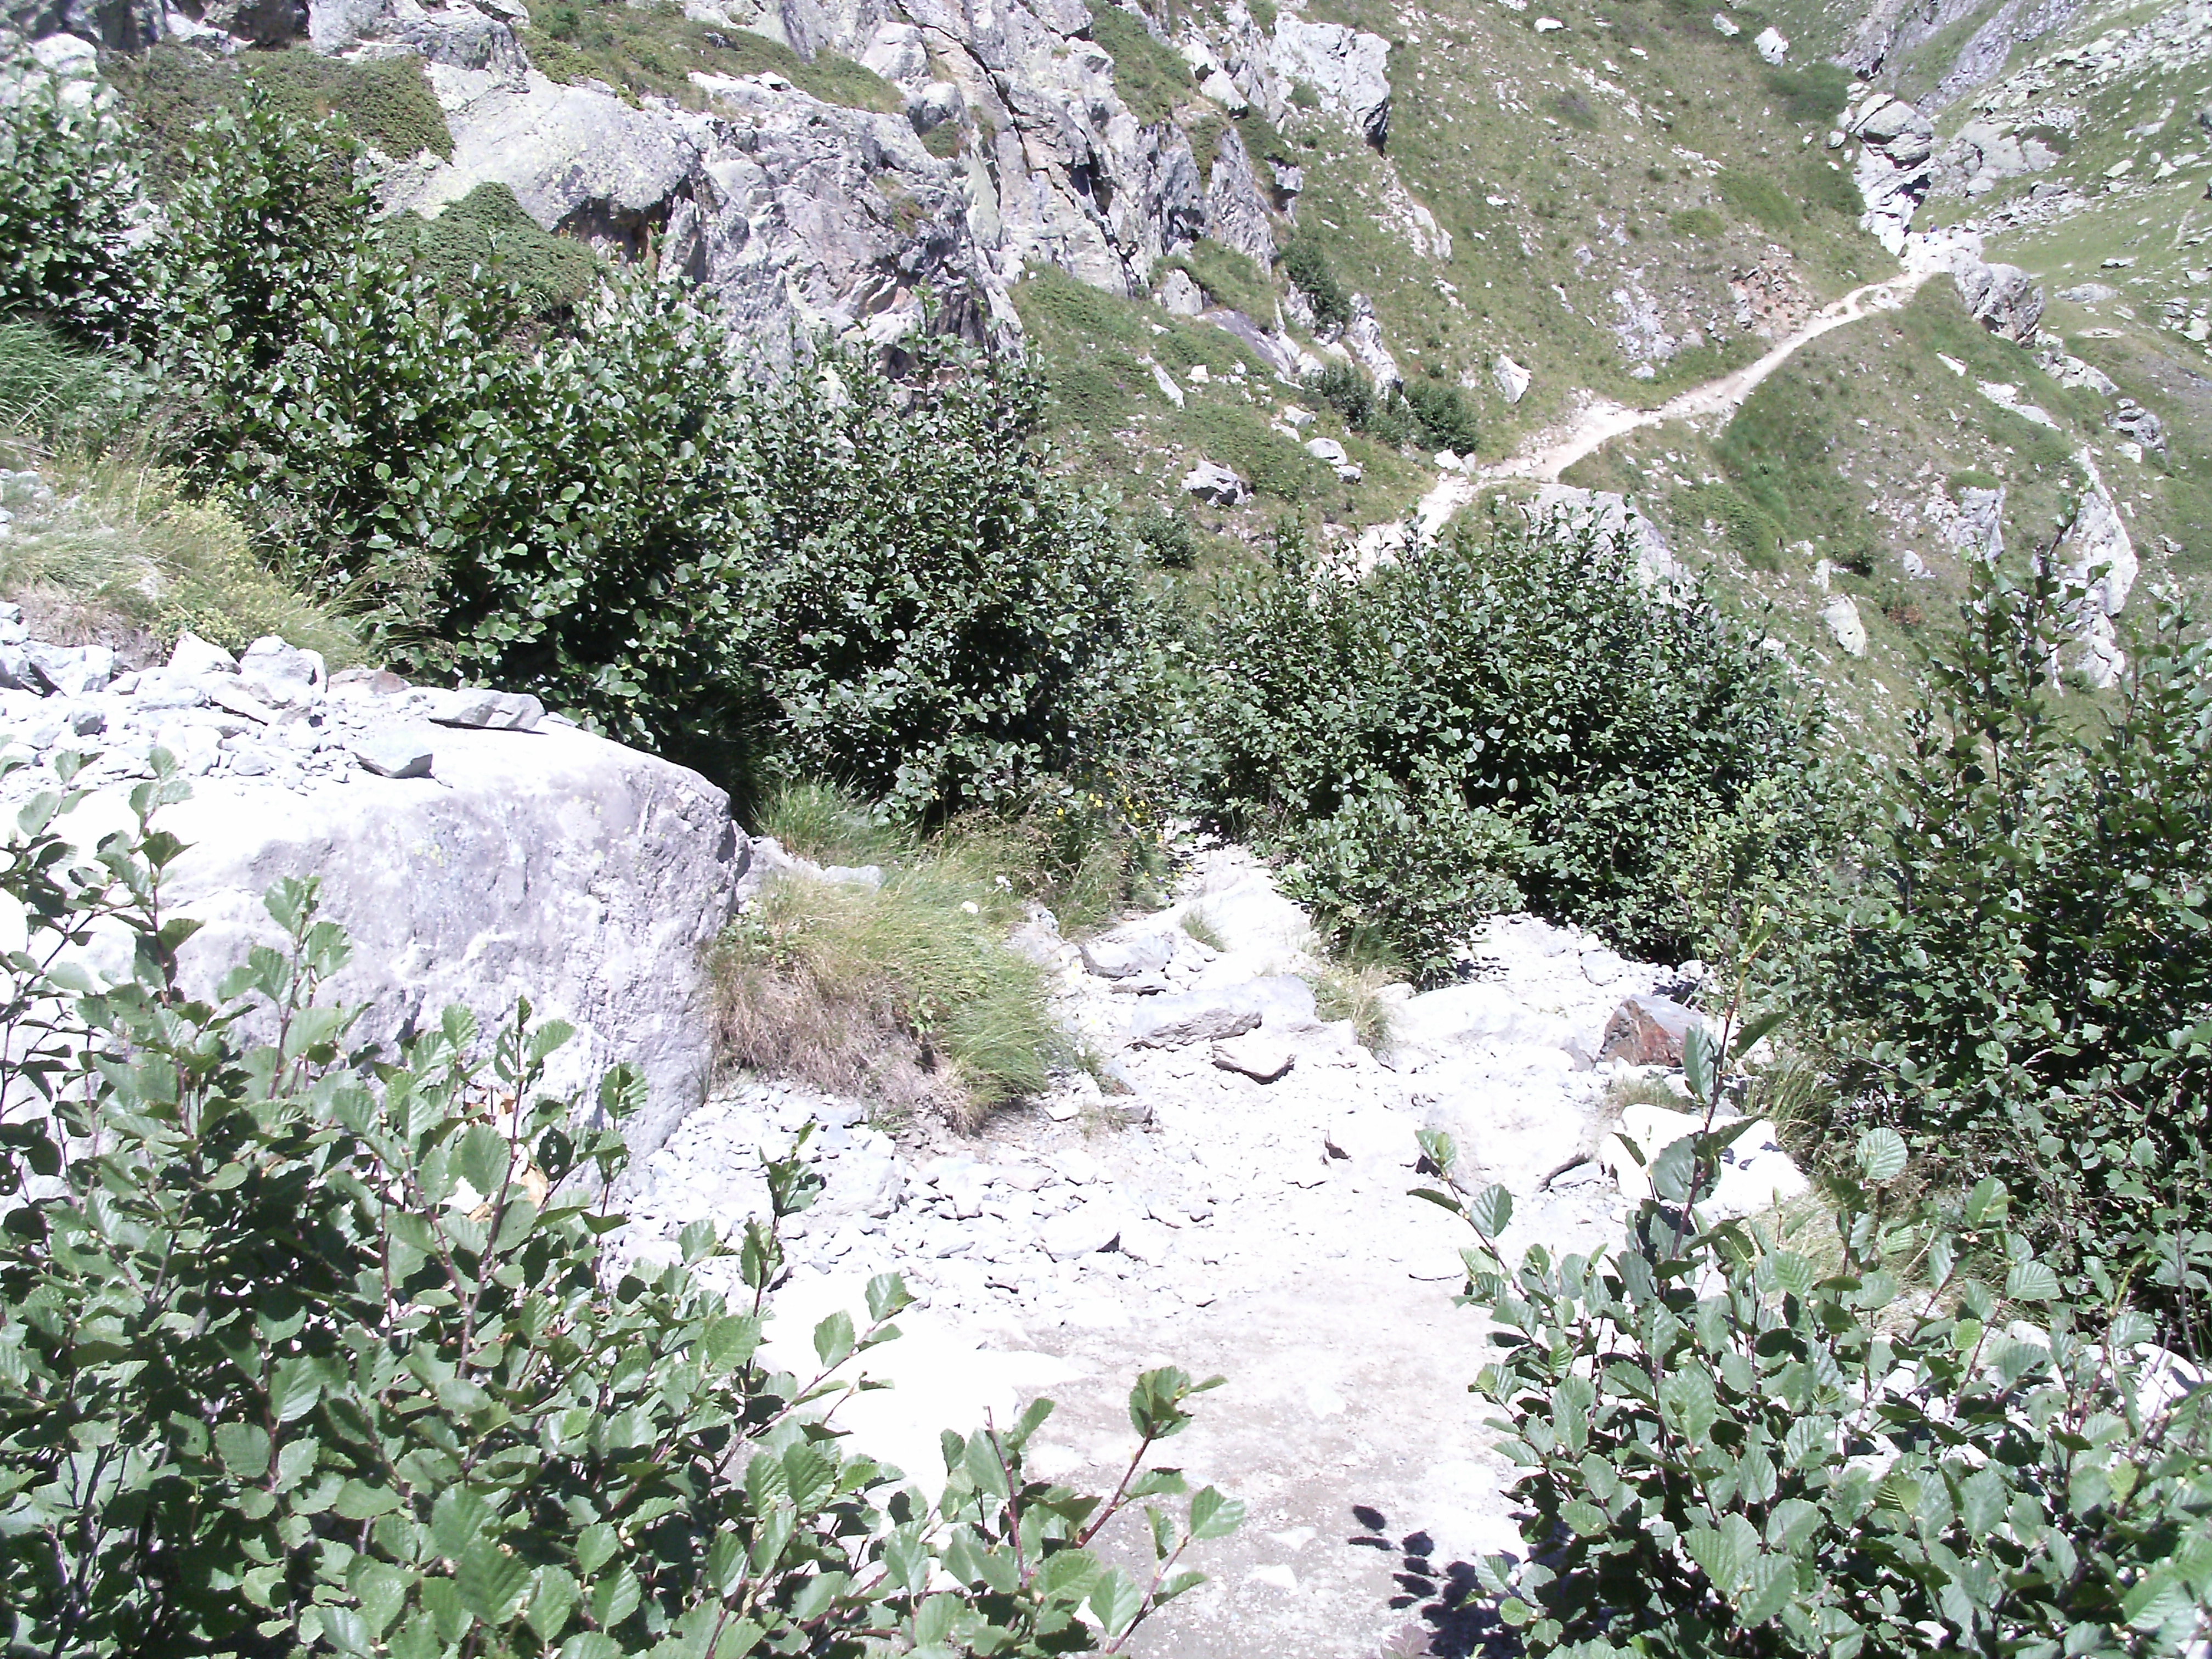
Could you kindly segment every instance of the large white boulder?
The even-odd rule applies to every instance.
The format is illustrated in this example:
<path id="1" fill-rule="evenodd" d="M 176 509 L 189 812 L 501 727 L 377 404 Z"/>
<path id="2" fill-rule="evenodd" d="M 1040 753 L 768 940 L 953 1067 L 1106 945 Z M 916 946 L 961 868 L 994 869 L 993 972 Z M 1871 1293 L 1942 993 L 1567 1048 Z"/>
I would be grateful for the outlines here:
<path id="1" fill-rule="evenodd" d="M 526 997 L 537 1018 L 568 1020 L 580 1035 L 558 1058 L 563 1084 L 580 1084 L 617 1060 L 637 1064 L 647 1082 L 647 1103 L 629 1132 L 635 1150 L 654 1147 L 704 1095 L 712 1057 L 705 948 L 726 924 L 749 848 L 730 818 L 726 795 L 695 773 L 579 730 L 557 726 L 531 732 L 447 728 L 436 732 L 434 778 L 356 780 L 295 791 L 222 777 L 198 780 L 192 799 L 167 811 L 159 822 L 188 844 L 164 892 L 172 908 L 205 924 L 184 953 L 188 980 L 208 987 L 254 944 L 279 942 L 261 895 L 284 877 L 319 878 L 322 914 L 351 935 L 353 956 L 329 988 L 332 1000 L 368 1006 L 356 1036 L 389 1042 L 434 1023 L 448 1003 L 469 1006 L 488 1029 Z"/>
<path id="2" fill-rule="evenodd" d="M 448 1004 L 469 1007 L 487 1033 L 526 997 L 537 1018 L 568 1021 L 579 1036 L 556 1057 L 550 1086 L 586 1085 L 613 1062 L 633 1061 L 646 1077 L 647 1102 L 629 1130 L 635 1147 L 651 1150 L 704 1095 L 713 1056 L 706 948 L 727 921 L 751 850 L 730 818 L 726 794 L 694 772 L 566 725 L 444 725 L 441 716 L 535 699 L 411 690 L 392 676 L 324 678 L 321 659 L 270 639 L 248 650 L 246 666 L 296 706 L 261 702 L 203 645 L 205 674 L 155 668 L 88 690 L 0 693 L 0 748 L 30 762 L 0 782 L 0 805 L 57 783 L 52 761 L 64 748 L 89 757 L 78 780 L 89 796 L 60 826 L 86 849 L 130 822 L 127 800 L 157 745 L 178 759 L 193 793 L 154 820 L 186 845 L 161 886 L 164 911 L 204 924 L 180 954 L 186 990 L 206 996 L 254 945 L 283 945 L 263 894 L 289 877 L 320 882 L 320 915 L 350 935 L 351 956 L 324 990 L 325 1000 L 364 1007 L 349 1040 L 387 1045 L 435 1024 Z M 114 969 L 120 938 L 94 946 L 94 961 Z"/>

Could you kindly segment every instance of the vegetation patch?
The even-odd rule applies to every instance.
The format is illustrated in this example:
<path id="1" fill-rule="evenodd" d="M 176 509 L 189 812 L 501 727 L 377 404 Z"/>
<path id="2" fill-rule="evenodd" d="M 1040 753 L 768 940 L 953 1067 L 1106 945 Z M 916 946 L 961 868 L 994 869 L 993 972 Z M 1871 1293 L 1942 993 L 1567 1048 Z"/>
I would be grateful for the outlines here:
<path id="1" fill-rule="evenodd" d="M 1171 120 L 1176 108 L 1189 96 L 1193 84 L 1189 68 L 1177 51 L 1154 38 L 1137 15 L 1108 0 L 1089 0 L 1091 38 L 1114 59 L 1115 90 L 1142 126 L 1157 125 Z"/>
<path id="2" fill-rule="evenodd" d="M 892 114 L 904 108 L 899 90 L 858 63 L 825 50 L 807 59 L 778 40 L 741 27 L 717 27 L 693 21 L 671 3 L 630 5 L 624 0 L 567 0 L 534 13 L 534 23 L 518 31 L 536 66 L 552 79 L 572 83 L 594 78 L 628 92 L 650 92 L 697 106 L 704 96 L 688 77 L 692 71 L 732 76 L 775 73 L 823 102 Z"/>
<path id="3" fill-rule="evenodd" d="M 1741 216 L 1778 234 L 1784 233 L 1803 222 L 1803 210 L 1771 177 L 1725 168 L 1714 179 L 1715 186 L 1724 202 Z"/>
<path id="4" fill-rule="evenodd" d="M 447 292 L 457 292 L 479 272 L 493 272 L 529 295 L 534 310 L 548 311 L 574 303 L 596 284 L 604 270 L 597 256 L 580 241 L 548 233 L 523 209 L 508 185 L 491 181 L 479 185 L 460 200 L 451 204 L 415 232 L 414 257 L 416 265 Z"/>
<path id="5" fill-rule="evenodd" d="M 298 121 L 342 117 L 356 138 L 398 160 L 426 151 L 450 160 L 454 143 L 420 58 L 412 52 L 359 61 L 337 58 L 301 49 L 220 58 L 191 45 L 162 42 L 138 54 L 116 54 L 102 69 L 148 142 L 156 177 L 172 177 L 191 130 L 221 111 L 234 107 L 249 85 L 258 89 L 279 109 Z"/>
<path id="6" fill-rule="evenodd" d="M 1201 238 L 1189 249 L 1165 262 L 1164 269 L 1181 269 L 1189 275 L 1214 302 L 1246 313 L 1265 327 L 1273 327 L 1275 300 L 1273 287 L 1267 272 L 1249 257 L 1210 238 Z"/>

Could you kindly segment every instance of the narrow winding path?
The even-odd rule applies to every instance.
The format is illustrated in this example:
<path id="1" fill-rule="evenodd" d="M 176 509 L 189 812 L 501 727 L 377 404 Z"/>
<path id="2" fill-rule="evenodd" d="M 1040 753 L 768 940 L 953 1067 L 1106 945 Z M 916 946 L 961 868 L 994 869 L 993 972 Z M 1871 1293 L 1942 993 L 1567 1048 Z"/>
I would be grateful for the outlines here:
<path id="1" fill-rule="evenodd" d="M 1948 246 L 1940 253 L 1916 236 L 1905 250 L 1906 268 L 1898 276 L 1857 288 L 1818 312 L 1753 363 L 1681 392 L 1649 410 L 1632 409 L 1608 398 L 1589 398 L 1565 423 L 1533 434 L 1514 455 L 1469 474 L 1446 474 L 1419 503 L 1415 514 L 1419 535 L 1427 539 L 1486 488 L 1512 479 L 1557 483 L 1565 471 L 1614 439 L 1640 428 L 1669 422 L 1730 416 L 1759 385 L 1804 345 L 1839 327 L 1875 313 L 1902 308 L 1931 276 L 1950 270 Z"/>

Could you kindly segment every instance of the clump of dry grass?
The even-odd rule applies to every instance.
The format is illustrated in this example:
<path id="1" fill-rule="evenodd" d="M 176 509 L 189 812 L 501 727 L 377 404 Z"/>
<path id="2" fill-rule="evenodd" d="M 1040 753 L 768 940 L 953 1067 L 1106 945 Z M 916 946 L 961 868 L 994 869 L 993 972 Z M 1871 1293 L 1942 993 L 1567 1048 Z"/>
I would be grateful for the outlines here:
<path id="1" fill-rule="evenodd" d="M 1370 1050 L 1378 1051 L 1389 1045 L 1395 1006 L 1385 994 L 1390 987 L 1403 983 L 1403 975 L 1377 963 L 1332 963 L 1312 977 L 1317 1012 L 1324 1021 L 1351 1020 L 1357 1040 Z"/>
<path id="2" fill-rule="evenodd" d="M 799 1078 L 820 1088 L 872 1098 L 892 1112 L 930 1113 L 970 1131 L 995 1108 L 1044 1091 L 1053 1066 L 1071 1059 L 1066 1038 L 1049 1013 L 1042 971 L 1003 943 L 1009 925 L 1019 917 L 1017 900 L 956 858 L 922 857 L 893 872 L 880 889 L 787 877 L 770 884 L 751 913 L 722 939 L 714 957 L 718 1049 L 725 1063 Z"/>

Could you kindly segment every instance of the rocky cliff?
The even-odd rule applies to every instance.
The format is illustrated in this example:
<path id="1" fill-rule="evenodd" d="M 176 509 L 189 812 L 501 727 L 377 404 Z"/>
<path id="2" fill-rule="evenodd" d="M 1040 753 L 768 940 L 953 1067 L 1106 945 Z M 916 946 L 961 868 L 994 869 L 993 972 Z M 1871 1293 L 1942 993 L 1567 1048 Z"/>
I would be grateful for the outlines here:
<path id="1" fill-rule="evenodd" d="M 786 356 L 821 331 L 884 346 L 925 325 L 1006 346 L 1021 332 L 1007 289 L 1031 263 L 1054 264 L 1115 295 L 1145 294 L 1155 265 L 1207 234 L 1265 263 L 1296 205 L 1297 171 L 1255 162 L 1232 120 L 1285 118 L 1295 94 L 1381 146 L 1389 130 L 1388 45 L 1380 37 L 1283 11 L 1265 31 L 1242 4 L 1187 24 L 1171 45 L 1134 9 L 1114 14 L 1125 57 L 1160 54 L 1148 72 L 1196 84 L 1190 95 L 1218 114 L 1195 142 L 1097 41 L 1101 27 L 1079 0 L 1019 0 L 1006 6 L 690 0 L 688 21 L 785 45 L 804 62 L 830 54 L 860 65 L 890 94 L 863 108 L 805 91 L 780 73 L 690 73 L 678 96 L 622 90 L 586 75 L 554 79 L 532 58 L 530 12 L 516 0 L 425 6 L 414 0 L 317 0 L 243 5 L 216 0 L 194 19 L 175 12 L 123 31 L 133 41 L 167 33 L 223 51 L 293 42 L 326 54 L 370 58 L 408 52 L 422 57 L 454 141 L 451 155 L 392 156 L 390 204 L 433 215 L 486 182 L 507 185 L 540 224 L 692 278 L 725 303 L 738 329 Z M 23 20 L 49 28 L 75 15 Z"/>

